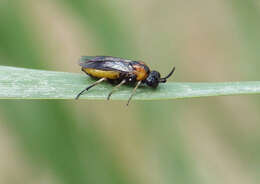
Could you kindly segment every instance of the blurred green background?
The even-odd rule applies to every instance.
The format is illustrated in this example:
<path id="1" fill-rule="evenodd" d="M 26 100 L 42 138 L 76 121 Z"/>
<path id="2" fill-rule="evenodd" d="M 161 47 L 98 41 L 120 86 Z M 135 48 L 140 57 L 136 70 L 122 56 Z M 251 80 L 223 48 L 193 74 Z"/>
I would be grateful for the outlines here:
<path id="1" fill-rule="evenodd" d="M 169 101 L 133 102 L 128 108 L 124 102 L 110 101 L 38 100 L 1 100 L 0 108 L 0 183 L 48 183 L 52 184 L 63 183 L 67 184 L 78 183 L 127 183 L 152 184 L 191 183 L 206 184 L 210 183 L 243 184 L 260 183 L 260 118 L 259 111 L 260 105 L 259 96 L 234 96 L 232 97 L 217 97 Z M 0 0 L 0 64 L 3 65 L 81 73 L 77 62 L 80 55 L 110 55 L 145 61 L 151 68 L 156 69 L 165 75 L 174 64 L 177 69 L 170 81 L 205 82 L 259 80 L 260 52 L 260 1 L 232 0 L 228 1 L 206 0 L 191 1 L 171 0 L 161 1 L 157 0 L 129 1 L 115 0 L 111 1 L 101 0 L 84 1 L 62 0 L 46 0 L 42 1 L 26 0 L 21 1 L 9 0 Z"/>

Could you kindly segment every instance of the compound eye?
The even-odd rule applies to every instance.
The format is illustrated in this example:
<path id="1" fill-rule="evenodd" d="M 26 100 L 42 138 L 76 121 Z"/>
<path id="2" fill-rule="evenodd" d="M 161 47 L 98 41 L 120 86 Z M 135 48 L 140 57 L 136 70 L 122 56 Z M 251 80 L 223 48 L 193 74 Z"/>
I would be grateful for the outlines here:
<path id="1" fill-rule="evenodd" d="M 146 80 L 146 84 L 151 87 L 154 88 L 156 88 L 158 84 L 158 82 L 155 78 L 150 76 L 150 78 L 149 76 Z"/>
<path id="2" fill-rule="evenodd" d="M 157 88 L 157 87 L 159 83 L 160 76 L 159 72 L 155 71 L 152 71 L 146 79 L 146 84 L 151 87 L 153 88 Z"/>

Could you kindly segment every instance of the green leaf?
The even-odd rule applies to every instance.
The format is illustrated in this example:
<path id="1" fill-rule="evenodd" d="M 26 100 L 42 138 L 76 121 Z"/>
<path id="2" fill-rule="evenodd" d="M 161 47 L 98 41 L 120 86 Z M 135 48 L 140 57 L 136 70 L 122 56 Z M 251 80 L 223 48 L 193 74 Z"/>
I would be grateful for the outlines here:
<path id="1" fill-rule="evenodd" d="M 0 66 L 0 98 L 3 99 L 74 99 L 79 92 L 94 82 L 95 80 L 84 74 L 69 73 L 39 70 L 21 68 L 2 66 Z M 212 83 L 203 83 L 169 82 L 161 85 L 155 90 L 145 86 L 138 88 L 134 99 L 139 100 L 155 100 L 170 99 L 185 98 L 209 96 L 234 95 L 243 94 L 256 94 L 260 93 L 260 81 L 254 81 L 250 82 L 234 82 Z M 80 99 L 87 99 L 104 100 L 113 87 L 111 84 L 105 82 L 98 85 L 93 88 L 80 97 Z M 129 86 L 123 86 L 113 94 L 111 99 L 122 100 L 127 100 L 133 88 Z"/>

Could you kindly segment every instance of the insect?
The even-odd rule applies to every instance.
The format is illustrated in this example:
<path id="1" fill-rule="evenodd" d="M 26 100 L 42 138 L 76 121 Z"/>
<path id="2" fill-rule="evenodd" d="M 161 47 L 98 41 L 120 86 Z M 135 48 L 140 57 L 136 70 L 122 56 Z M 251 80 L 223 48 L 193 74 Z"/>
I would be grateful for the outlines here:
<path id="1" fill-rule="evenodd" d="M 150 71 L 149 67 L 145 63 L 141 61 L 136 61 L 109 56 L 82 56 L 80 59 L 79 64 L 82 67 L 82 71 L 93 78 L 97 78 L 98 80 L 83 90 L 77 95 L 75 99 L 77 99 L 86 91 L 98 84 L 104 81 L 107 81 L 111 83 L 116 85 L 108 95 L 106 100 L 109 100 L 111 96 L 121 85 L 126 84 L 131 85 L 135 85 L 135 86 L 128 100 L 127 104 L 128 106 L 136 90 L 142 83 L 147 85 L 153 88 L 157 88 L 159 83 L 165 83 L 170 76 L 175 72 L 175 66 L 171 71 L 165 78 L 161 78 L 159 71 Z"/>

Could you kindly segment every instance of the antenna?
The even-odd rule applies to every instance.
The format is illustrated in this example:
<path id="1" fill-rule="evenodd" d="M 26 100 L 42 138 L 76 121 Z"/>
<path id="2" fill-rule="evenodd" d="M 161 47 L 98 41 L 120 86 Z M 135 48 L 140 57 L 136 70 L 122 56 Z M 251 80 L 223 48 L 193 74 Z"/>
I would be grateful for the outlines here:
<path id="1" fill-rule="evenodd" d="M 175 67 L 173 67 L 173 69 L 171 71 L 166 77 L 162 78 L 159 79 L 159 82 L 165 83 L 170 76 L 174 73 L 175 69 Z"/>

